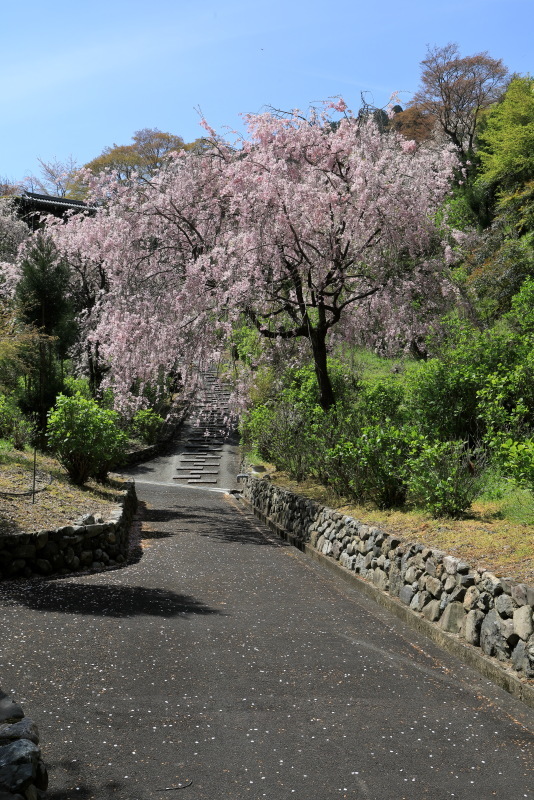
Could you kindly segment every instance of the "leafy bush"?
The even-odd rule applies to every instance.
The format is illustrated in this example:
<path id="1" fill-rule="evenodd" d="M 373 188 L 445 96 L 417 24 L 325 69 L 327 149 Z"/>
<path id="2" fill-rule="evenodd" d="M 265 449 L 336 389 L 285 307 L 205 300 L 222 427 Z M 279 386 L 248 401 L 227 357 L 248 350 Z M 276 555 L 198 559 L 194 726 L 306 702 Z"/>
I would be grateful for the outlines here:
<path id="1" fill-rule="evenodd" d="M 506 317 L 508 324 L 522 335 L 532 337 L 534 334 L 534 278 L 528 278 L 522 285 L 520 290 L 512 299 L 511 304 L 512 308 Z"/>
<path id="2" fill-rule="evenodd" d="M 380 508 L 389 508 L 403 505 L 406 499 L 406 462 L 409 455 L 415 433 L 410 427 L 399 428 L 392 424 L 385 423 L 378 425 L 367 426 L 362 429 L 360 438 L 354 442 L 354 456 L 358 461 L 358 473 L 362 478 L 362 485 L 357 493 L 367 500 L 371 500 Z M 355 486 L 353 477 L 351 487 Z"/>
<path id="3" fill-rule="evenodd" d="M 469 507 L 482 488 L 482 477 L 485 466 L 485 457 L 482 451 L 469 450 L 466 442 L 458 441 L 443 442 L 420 439 L 407 463 L 408 471 L 408 491 L 409 499 L 436 517 L 442 516 L 457 517 Z"/>
<path id="4" fill-rule="evenodd" d="M 4 396 L 0 396 L 0 438 L 4 438 L 12 442 L 15 448 L 21 450 L 30 443 L 34 432 L 34 428 L 30 422 L 26 419 L 16 404 Z"/>
<path id="5" fill-rule="evenodd" d="M 460 322 L 452 333 L 453 339 L 438 358 L 434 358 L 421 365 L 417 372 L 411 375 L 409 382 L 408 414 L 413 422 L 418 425 L 425 435 L 443 441 L 468 440 L 471 445 L 478 443 L 484 434 L 484 419 L 480 416 L 478 392 L 490 375 L 506 375 L 512 369 L 518 354 L 514 344 L 512 332 L 502 326 L 482 333 Z"/>
<path id="6" fill-rule="evenodd" d="M 302 405 L 294 405 L 285 398 L 275 405 L 262 405 L 250 411 L 243 424 L 242 429 L 245 444 L 263 458 L 276 464 L 277 468 L 287 471 L 292 479 L 301 480 L 309 474 L 310 457 L 307 440 L 307 414 Z"/>
<path id="7" fill-rule="evenodd" d="M 341 363 L 333 361 L 332 366 L 332 378 L 339 401 L 327 412 L 318 405 L 319 397 L 313 366 L 289 369 L 278 381 L 279 393 L 272 392 L 246 414 L 242 421 L 242 442 L 261 457 L 272 462 L 297 481 L 312 476 L 332 486 L 341 494 L 362 498 L 378 495 L 380 504 L 397 504 L 401 495 L 391 487 L 385 489 L 386 477 L 376 478 L 383 488 L 370 484 L 369 475 L 374 474 L 370 467 L 372 446 L 362 455 L 364 447 L 360 438 L 365 427 L 391 425 L 392 419 L 402 421 L 404 393 L 401 386 L 384 379 L 370 386 L 362 385 L 357 375 Z M 378 465 L 374 469 L 378 474 Z"/>
<path id="8" fill-rule="evenodd" d="M 518 486 L 534 491 L 534 439 L 526 439 L 519 442 L 509 438 L 501 442 L 495 456 L 504 473 L 515 480 Z"/>
<path id="9" fill-rule="evenodd" d="M 477 394 L 479 409 L 479 415 L 484 424 L 488 445 L 493 446 L 495 439 L 502 438 L 502 434 L 519 439 L 528 436 L 534 428 L 534 353 L 530 353 L 523 363 L 519 364 L 516 368 L 505 375 L 491 375 Z"/>
<path id="10" fill-rule="evenodd" d="M 66 376 L 64 379 L 64 389 L 63 393 L 69 396 L 73 396 L 78 393 L 83 397 L 90 400 L 92 397 L 89 382 L 86 378 L 76 378 L 72 376 Z"/>
<path id="11" fill-rule="evenodd" d="M 77 393 L 74 397 L 58 396 L 54 409 L 49 413 L 47 433 L 49 443 L 61 464 L 65 467 L 72 482 L 81 485 L 91 477 L 103 480 L 110 469 L 119 463 L 124 453 L 127 441 L 126 435 L 119 427 L 119 415 L 115 412 L 99 407 L 95 401 L 87 399 Z"/>
<path id="12" fill-rule="evenodd" d="M 130 428 L 133 436 L 141 440 L 147 444 L 154 444 L 157 440 L 162 427 L 164 423 L 164 419 L 151 409 L 143 409 L 136 412 L 131 422 Z"/>

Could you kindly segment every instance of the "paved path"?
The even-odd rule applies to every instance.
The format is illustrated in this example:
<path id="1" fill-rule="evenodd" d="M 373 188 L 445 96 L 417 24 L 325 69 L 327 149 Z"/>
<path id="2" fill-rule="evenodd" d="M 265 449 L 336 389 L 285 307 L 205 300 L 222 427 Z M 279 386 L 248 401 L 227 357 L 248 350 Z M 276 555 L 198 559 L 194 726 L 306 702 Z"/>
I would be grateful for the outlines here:
<path id="1" fill-rule="evenodd" d="M 238 458 L 237 435 L 228 427 L 229 415 L 229 390 L 218 381 L 214 370 L 208 370 L 203 373 L 203 377 L 196 401 L 192 407 L 189 420 L 183 426 L 180 438 L 174 445 L 171 452 L 144 464 L 139 464 L 127 472 L 138 482 L 173 484 L 177 486 L 196 486 L 200 488 L 227 489 L 236 488 L 236 476 L 238 472 Z"/>
<path id="2" fill-rule="evenodd" d="M 179 453 L 145 466 L 137 487 L 143 503 L 143 556 L 135 563 L 112 572 L 7 586 L 0 589 L 0 686 L 13 690 L 40 728 L 45 758 L 50 768 L 50 800 L 152 800 L 169 797 L 191 800 L 330 800 L 338 797 L 359 800 L 489 800 L 533 800 L 533 714 L 527 708 L 433 645 L 300 553 L 274 537 L 222 490 L 172 480 Z M 233 449 L 227 442 L 225 462 L 231 464 Z"/>

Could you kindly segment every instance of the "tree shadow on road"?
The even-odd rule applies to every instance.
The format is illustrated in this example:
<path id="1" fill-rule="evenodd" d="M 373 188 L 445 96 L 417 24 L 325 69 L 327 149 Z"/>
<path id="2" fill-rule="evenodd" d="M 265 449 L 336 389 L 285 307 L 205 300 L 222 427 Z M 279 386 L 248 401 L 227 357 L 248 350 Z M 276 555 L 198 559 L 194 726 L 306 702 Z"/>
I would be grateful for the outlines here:
<path id="1" fill-rule="evenodd" d="M 207 606 L 193 597 L 163 589 L 140 586 L 126 586 L 110 584 L 90 584 L 56 581 L 23 581 L 0 586 L 0 600 L 13 605 L 23 605 L 32 610 L 94 616 L 118 617 L 149 616 L 157 616 L 167 618 L 200 614 L 221 614 L 219 610 Z"/>
<path id="2" fill-rule="evenodd" d="M 229 543 L 248 544 L 275 547 L 286 546 L 285 542 L 271 539 L 258 528 L 258 523 L 253 516 L 238 512 L 232 506 L 227 509 L 219 507 L 213 510 L 191 506 L 168 507 L 164 509 L 149 507 L 144 502 L 140 502 L 137 516 L 141 526 L 140 536 L 144 539 L 169 537 L 186 532 Z M 151 528 L 154 524 L 158 526 L 155 531 Z"/>
<path id="3" fill-rule="evenodd" d="M 265 546 L 278 548 L 289 546 L 281 539 L 274 538 L 268 533 L 267 529 L 263 530 L 259 527 L 260 523 L 253 517 L 246 514 L 237 512 L 232 507 L 227 511 L 219 509 L 212 511 L 206 510 L 200 511 L 193 508 L 184 510 L 188 512 L 190 519 L 195 521 L 193 532 L 198 535 L 228 543 Z"/>

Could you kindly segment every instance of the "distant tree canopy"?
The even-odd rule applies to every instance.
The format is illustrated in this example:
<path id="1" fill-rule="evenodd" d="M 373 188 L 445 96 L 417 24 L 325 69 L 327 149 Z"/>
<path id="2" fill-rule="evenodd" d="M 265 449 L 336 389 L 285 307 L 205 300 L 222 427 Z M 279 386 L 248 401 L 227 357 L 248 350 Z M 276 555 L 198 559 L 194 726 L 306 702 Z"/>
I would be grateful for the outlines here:
<path id="1" fill-rule="evenodd" d="M 505 90 L 508 71 L 501 61 L 490 57 L 486 51 L 461 58 L 457 44 L 450 43 L 446 46 L 428 48 L 426 57 L 421 63 L 421 85 L 410 103 L 410 108 L 416 117 L 434 119 L 436 123 L 457 148 L 464 162 L 469 159 L 473 151 L 476 130 L 482 111 L 498 100 Z"/>
<path id="2" fill-rule="evenodd" d="M 24 180 L 23 187 L 30 191 L 46 195 L 58 197 L 65 197 L 77 199 L 83 199 L 77 197 L 76 190 L 76 179 L 80 166 L 71 155 L 64 162 L 54 158 L 48 161 L 40 158 L 37 159 L 40 166 L 40 177 L 32 174 Z"/>
<path id="3" fill-rule="evenodd" d="M 488 183 L 499 184 L 502 191 L 510 190 L 518 187 L 534 178 L 534 78 L 527 76 L 512 79 L 501 101 L 490 109 L 485 118 L 478 138 L 481 167 L 479 179 Z"/>
<path id="4" fill-rule="evenodd" d="M 423 107 L 413 104 L 404 110 L 398 106 L 393 109 L 398 108 L 393 119 L 392 125 L 395 130 L 402 134 L 405 138 L 419 142 L 425 141 L 431 138 L 436 122 L 436 118 L 434 114 Z"/>
<path id="5" fill-rule="evenodd" d="M 502 97 L 482 114 L 476 136 L 477 149 L 474 167 L 466 185 L 460 188 L 474 213 L 480 232 L 479 238 L 465 260 L 469 286 L 473 289 L 481 315 L 491 321 L 509 311 L 514 296 L 519 292 L 524 281 L 534 276 L 534 79 L 529 76 L 514 76 Z"/>
<path id="6" fill-rule="evenodd" d="M 153 128 L 145 128 L 134 133 L 132 137 L 133 143 L 126 145 L 119 145 L 115 144 L 111 147 L 106 147 L 100 155 L 84 166 L 94 174 L 110 171 L 120 182 L 129 181 L 135 173 L 140 178 L 150 179 L 163 165 L 171 153 L 180 151 L 193 149 L 197 143 L 186 144 L 182 137 Z"/>

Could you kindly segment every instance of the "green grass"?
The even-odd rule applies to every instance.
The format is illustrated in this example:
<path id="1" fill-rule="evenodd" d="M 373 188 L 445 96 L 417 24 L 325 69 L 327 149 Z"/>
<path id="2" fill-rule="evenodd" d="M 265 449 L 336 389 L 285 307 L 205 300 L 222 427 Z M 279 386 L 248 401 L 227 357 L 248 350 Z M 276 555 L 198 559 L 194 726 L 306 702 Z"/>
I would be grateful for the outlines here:
<path id="1" fill-rule="evenodd" d="M 404 381 L 407 375 L 416 370 L 420 362 L 407 355 L 394 358 L 387 358 L 376 354 L 369 350 L 362 347 L 346 347 L 339 351 L 339 359 L 367 383 L 373 383 L 385 380 Z"/>

